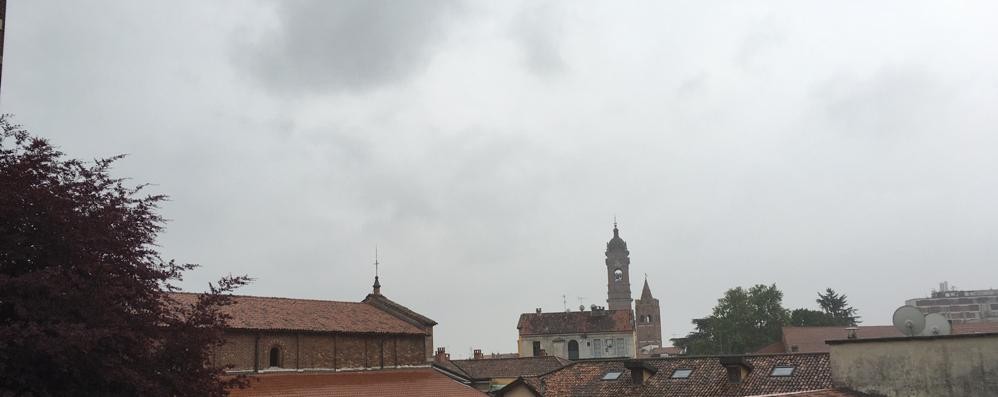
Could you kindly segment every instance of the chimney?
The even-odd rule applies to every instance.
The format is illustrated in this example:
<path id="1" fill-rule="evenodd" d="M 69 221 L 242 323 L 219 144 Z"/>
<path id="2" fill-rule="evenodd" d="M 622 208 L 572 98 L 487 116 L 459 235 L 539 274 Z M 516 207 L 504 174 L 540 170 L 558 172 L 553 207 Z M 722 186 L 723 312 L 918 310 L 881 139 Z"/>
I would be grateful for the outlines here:
<path id="1" fill-rule="evenodd" d="M 441 363 L 446 362 L 444 361 L 449 361 L 449 354 L 445 352 L 445 348 L 443 347 L 438 347 L 436 351 L 436 353 L 434 357 L 434 362 Z"/>
<path id="2" fill-rule="evenodd" d="M 481 350 L 482 349 L 474 349 L 473 354 L 473 359 L 478 360 L 480 360 L 484 358 L 483 354 Z"/>
<path id="3" fill-rule="evenodd" d="M 657 372 L 657 368 L 641 360 L 628 360 L 624 362 L 624 366 L 630 371 L 632 383 L 634 385 L 642 385 L 652 376 Z"/>
<path id="4" fill-rule="evenodd" d="M 747 361 L 745 361 L 744 356 L 723 356 L 719 359 L 721 364 L 727 370 L 729 382 L 732 383 L 741 383 L 748 375 L 752 370 L 752 368 Z"/>
<path id="5" fill-rule="evenodd" d="M 539 307 L 535 309 L 535 313 L 539 314 L 542 313 L 542 309 Z"/>

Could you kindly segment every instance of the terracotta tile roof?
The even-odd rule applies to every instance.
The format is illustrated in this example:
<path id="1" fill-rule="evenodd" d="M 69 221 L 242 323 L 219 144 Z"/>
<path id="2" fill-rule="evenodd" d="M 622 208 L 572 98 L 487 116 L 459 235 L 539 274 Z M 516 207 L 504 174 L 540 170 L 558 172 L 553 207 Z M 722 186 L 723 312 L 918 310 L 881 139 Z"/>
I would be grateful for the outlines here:
<path id="1" fill-rule="evenodd" d="M 968 323 L 952 324 L 953 334 L 962 334 L 985 333 L 993 333 L 998 332 L 998 322 L 980 322 L 976 323 Z"/>
<path id="2" fill-rule="evenodd" d="M 603 310 L 597 311 L 538 313 L 527 313 L 521 314 L 517 327 L 520 335 L 535 335 L 616 332 L 629 332 L 633 330 L 633 314 L 631 310 Z"/>
<path id="3" fill-rule="evenodd" d="M 435 326 L 437 322 L 387 298 L 380 294 L 370 294 L 362 301 L 376 307 L 382 310 L 408 320 L 418 326 Z"/>
<path id="4" fill-rule="evenodd" d="M 449 361 L 472 379 L 514 378 L 522 376 L 537 376 L 554 370 L 572 362 L 555 356 L 545 356 L 541 357 L 532 357 L 501 359 L 483 359 L 453 360 Z"/>
<path id="5" fill-rule="evenodd" d="M 766 354 L 783 353 L 787 352 L 782 341 L 777 341 L 765 346 L 761 348 L 754 353 L 759 354 Z"/>
<path id="6" fill-rule="evenodd" d="M 422 329 L 366 303 L 329 301 L 270 297 L 242 296 L 234 296 L 234 304 L 222 308 L 223 312 L 231 316 L 229 323 L 231 328 L 238 329 L 267 330 L 287 330 L 321 332 L 413 334 L 426 334 Z M 198 295 L 190 293 L 174 293 L 169 295 L 180 303 L 192 303 Z"/>
<path id="7" fill-rule="evenodd" d="M 647 354 L 652 356 L 656 355 L 663 356 L 674 356 L 682 354 L 682 349 L 672 346 L 667 346 L 665 347 L 657 347 L 650 350 Z"/>
<path id="8" fill-rule="evenodd" d="M 624 366 L 625 360 L 607 360 L 579 361 L 541 377 L 541 389 L 545 397 L 587 396 L 593 397 L 666 396 L 674 397 L 749 396 L 830 389 L 832 385 L 828 354 L 813 354 L 750 355 L 742 357 L 754 369 L 739 383 L 730 383 L 725 366 L 721 365 L 719 357 L 673 357 L 641 360 L 658 371 L 640 386 L 632 385 L 630 373 Z M 794 366 L 793 375 L 785 377 L 774 377 L 769 375 L 773 368 L 781 365 Z M 693 369 L 688 379 L 671 379 L 672 373 L 677 369 Z M 601 380 L 609 372 L 622 372 L 616 380 Z"/>
<path id="9" fill-rule="evenodd" d="M 829 340 L 839 340 L 848 338 L 845 327 L 839 326 L 830 327 L 782 327 L 782 340 L 766 346 L 755 352 L 760 354 L 765 353 L 785 353 L 793 352 L 792 347 L 797 345 L 797 352 L 806 353 L 829 352 L 830 348 L 825 342 Z M 859 326 L 857 332 L 857 338 L 863 339 L 874 338 L 899 337 L 905 336 L 893 326 L 886 325 L 884 326 Z M 953 335 L 966 334 L 998 332 L 998 322 L 981 322 L 979 323 L 972 323 L 952 324 Z"/>
<path id="10" fill-rule="evenodd" d="M 231 397 L 353 397 L 357 396 L 382 397 L 408 396 L 413 397 L 440 397 L 444 396 L 465 397 L 483 397 L 487 395 L 467 386 L 455 381 L 429 368 L 420 369 L 367 371 L 328 373 L 277 373 L 257 375 L 250 382 L 250 388 L 231 390 Z"/>
<path id="11" fill-rule="evenodd" d="M 823 390 L 774 394 L 770 394 L 754 396 L 748 396 L 751 397 L 873 397 L 872 395 L 845 389 L 825 389 Z"/>
<path id="12" fill-rule="evenodd" d="M 450 360 L 443 359 L 445 360 L 436 360 L 431 364 L 436 368 L 441 369 L 454 375 L 465 380 L 471 380 L 472 378 L 470 375 L 457 366 Z"/>

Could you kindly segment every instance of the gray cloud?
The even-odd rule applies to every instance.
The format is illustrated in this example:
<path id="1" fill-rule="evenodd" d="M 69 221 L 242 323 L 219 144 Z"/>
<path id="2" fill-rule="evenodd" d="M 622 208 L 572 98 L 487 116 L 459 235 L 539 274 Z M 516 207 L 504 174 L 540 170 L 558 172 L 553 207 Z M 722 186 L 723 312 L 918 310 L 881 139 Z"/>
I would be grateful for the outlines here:
<path id="1" fill-rule="evenodd" d="M 234 59 L 239 66 L 244 68 L 267 88 L 276 92 L 287 93 L 365 90 L 404 80 L 423 69 L 432 57 L 435 45 L 445 32 L 459 6 L 456 0 L 434 0 L 414 2 L 381 0 L 352 0 L 338 1 L 305 0 L 278 3 L 276 13 L 278 26 L 248 41 L 242 39 Z"/>
<path id="2" fill-rule="evenodd" d="M 548 2 L 538 2 L 536 3 L 527 3 L 514 18 L 511 28 L 511 37 L 517 42 L 522 53 L 523 61 L 528 70 L 538 75 L 549 76 L 563 71 L 567 66 L 561 50 L 562 31 L 561 10 L 557 7 L 558 3 Z"/>
<path id="3" fill-rule="evenodd" d="M 205 266 L 187 276 L 183 288 L 199 290 L 221 273 L 247 273 L 257 278 L 245 294 L 344 300 L 360 300 L 370 288 L 374 245 L 381 246 L 384 293 L 440 322 L 434 340 L 460 357 L 471 347 L 507 352 L 515 349 L 517 316 L 536 307 L 560 311 L 563 293 L 571 306 L 605 301 L 603 250 L 615 212 L 632 253 L 632 274 L 646 273 L 661 304 L 666 336 L 689 331 L 689 319 L 706 314 L 727 287 L 776 282 L 790 307 L 812 306 L 816 290 L 829 286 L 845 291 L 869 324 L 885 324 L 896 305 L 946 279 L 964 288 L 988 288 L 978 280 L 994 267 L 998 160 L 996 59 L 994 10 L 938 6 L 934 1 L 860 5 L 793 2 L 770 6 L 733 3 L 724 11 L 697 3 L 634 2 L 548 3 L 479 2 L 471 13 L 451 2 L 121 2 L 62 2 L 9 1 L 1 106 L 21 123 L 79 158 L 131 153 L 114 171 L 172 196 L 162 211 L 171 221 L 160 242 L 165 256 Z M 284 95 L 260 95 L 261 88 Z"/>

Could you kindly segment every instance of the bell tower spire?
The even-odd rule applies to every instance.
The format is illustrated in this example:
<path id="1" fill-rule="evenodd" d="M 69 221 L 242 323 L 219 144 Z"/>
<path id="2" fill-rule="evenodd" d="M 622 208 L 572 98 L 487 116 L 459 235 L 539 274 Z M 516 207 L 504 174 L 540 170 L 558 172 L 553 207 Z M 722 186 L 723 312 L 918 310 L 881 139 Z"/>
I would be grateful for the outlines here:
<path id="1" fill-rule="evenodd" d="M 374 263 L 375 269 L 375 277 L 373 287 L 373 291 L 372 293 L 376 295 L 380 295 L 380 290 L 381 286 L 379 280 L 379 267 L 378 250 L 376 245 L 375 254 L 375 259 Z"/>
<path id="2" fill-rule="evenodd" d="M 614 217 L 613 237 L 607 244 L 605 263 L 607 267 L 608 285 L 608 297 L 607 301 L 609 310 L 631 310 L 632 301 L 629 280 L 629 268 L 630 260 L 626 242 L 620 238 L 616 218 Z"/>

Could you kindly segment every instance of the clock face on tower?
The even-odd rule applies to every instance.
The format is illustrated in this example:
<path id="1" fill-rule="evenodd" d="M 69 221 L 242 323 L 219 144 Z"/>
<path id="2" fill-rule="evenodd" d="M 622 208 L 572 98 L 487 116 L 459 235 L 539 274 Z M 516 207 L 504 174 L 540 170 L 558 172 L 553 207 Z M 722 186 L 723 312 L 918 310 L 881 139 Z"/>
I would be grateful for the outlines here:
<path id="1" fill-rule="evenodd" d="M 621 281 L 623 277 L 623 271 L 619 268 L 617 268 L 613 273 L 614 277 L 614 281 Z"/>

